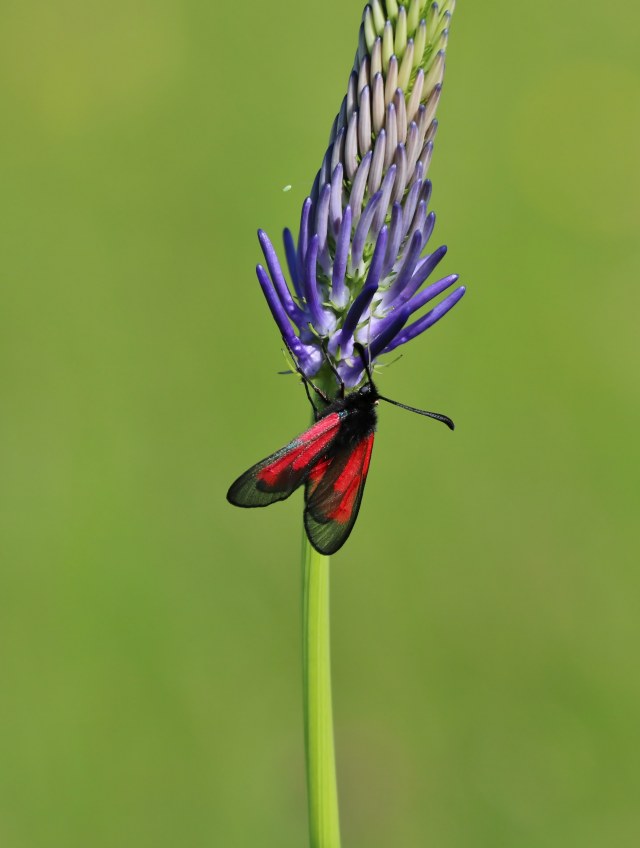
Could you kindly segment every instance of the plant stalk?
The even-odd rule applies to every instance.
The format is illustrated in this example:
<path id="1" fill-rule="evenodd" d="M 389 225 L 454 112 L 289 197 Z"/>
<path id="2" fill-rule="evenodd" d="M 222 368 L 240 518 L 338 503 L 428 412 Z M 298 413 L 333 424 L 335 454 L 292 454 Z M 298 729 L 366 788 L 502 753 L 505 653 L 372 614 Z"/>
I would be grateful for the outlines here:
<path id="1" fill-rule="evenodd" d="M 340 848 L 340 839 L 332 708 L 330 650 L 330 559 L 315 551 L 303 533 L 303 676 L 306 764 L 311 848 Z"/>

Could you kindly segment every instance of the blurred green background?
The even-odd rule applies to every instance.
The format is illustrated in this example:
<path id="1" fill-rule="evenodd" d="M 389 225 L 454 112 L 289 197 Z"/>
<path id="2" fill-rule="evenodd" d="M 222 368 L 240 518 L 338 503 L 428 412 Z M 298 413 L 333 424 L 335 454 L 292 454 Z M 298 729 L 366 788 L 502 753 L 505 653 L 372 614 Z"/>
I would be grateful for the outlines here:
<path id="1" fill-rule="evenodd" d="M 278 240 L 282 226 L 293 223 L 317 169 L 354 55 L 362 2 L 221 4 L 187 0 L 29 1 L 4 5 L 0 14 L 1 329 L 0 844 L 4 848 L 305 846 L 306 834 L 300 679 L 300 498 L 266 511 L 234 511 L 223 498 L 233 477 L 300 430 L 309 419 L 306 398 L 293 379 L 281 376 L 281 345 L 254 276 L 258 225 Z M 345 848 L 631 846 L 640 845 L 638 437 L 639 424 L 640 110 L 639 9 L 630 3 L 608 10 L 594 0 L 524 4 L 459 2 L 453 22 L 434 163 L 435 242 L 450 245 L 443 272 L 459 272 L 470 290 L 463 302 L 379 379 L 383 392 L 406 403 L 446 411 L 458 424 L 455 434 L 391 407 L 383 409 L 364 509 L 349 544 L 333 561 L 332 610 L 336 731 Z"/>

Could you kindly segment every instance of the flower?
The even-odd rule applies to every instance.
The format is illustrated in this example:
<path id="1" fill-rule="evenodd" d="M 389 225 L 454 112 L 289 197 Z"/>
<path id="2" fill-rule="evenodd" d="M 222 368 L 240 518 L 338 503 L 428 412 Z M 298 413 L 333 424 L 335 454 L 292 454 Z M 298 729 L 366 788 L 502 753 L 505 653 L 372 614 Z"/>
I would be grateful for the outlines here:
<path id="1" fill-rule="evenodd" d="M 371 362 L 420 335 L 448 312 L 465 294 L 464 286 L 456 288 L 433 307 L 410 322 L 412 316 L 456 283 L 458 275 L 448 275 L 422 287 L 447 252 L 444 245 L 423 256 L 435 225 L 435 214 L 428 211 L 432 183 L 427 178 L 437 126 L 435 115 L 441 94 L 450 19 L 456 0 L 443 0 L 442 4 L 413 0 L 406 7 L 393 0 L 375 0 L 364 9 L 355 61 L 343 102 L 331 130 L 329 145 L 309 196 L 303 203 L 297 242 L 288 228 L 284 232 L 284 249 L 293 292 L 289 287 L 276 252 L 265 231 L 257 232 L 267 266 L 257 265 L 257 277 L 284 340 L 306 377 L 315 377 L 329 356 L 347 387 L 357 386 L 363 376 L 362 362 L 354 353 L 354 341 L 364 344 Z"/>

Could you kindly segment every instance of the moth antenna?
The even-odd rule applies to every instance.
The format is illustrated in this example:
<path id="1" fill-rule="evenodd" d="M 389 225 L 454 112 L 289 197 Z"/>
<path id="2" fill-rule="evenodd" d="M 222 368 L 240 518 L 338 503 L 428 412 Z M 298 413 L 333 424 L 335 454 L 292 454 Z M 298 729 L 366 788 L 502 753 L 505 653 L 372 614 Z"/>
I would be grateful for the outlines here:
<path id="1" fill-rule="evenodd" d="M 455 428 L 454 422 L 447 416 L 443 414 L 428 411 L 412 407 L 380 395 L 378 395 L 379 399 L 414 413 L 418 414 L 440 421 L 446 425 L 449 429 L 454 430 Z"/>

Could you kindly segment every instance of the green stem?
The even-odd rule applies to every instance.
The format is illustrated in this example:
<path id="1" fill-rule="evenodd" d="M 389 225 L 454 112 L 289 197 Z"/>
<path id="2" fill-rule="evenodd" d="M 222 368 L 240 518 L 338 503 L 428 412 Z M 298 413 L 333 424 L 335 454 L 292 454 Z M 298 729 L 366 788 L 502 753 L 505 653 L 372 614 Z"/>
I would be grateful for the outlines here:
<path id="1" fill-rule="evenodd" d="M 303 540 L 303 672 L 306 764 L 309 810 L 310 848 L 340 848 L 340 839 L 332 712 L 330 654 L 330 620 L 329 613 L 330 587 L 329 574 L 330 558 L 315 552 L 304 533 Z"/>

